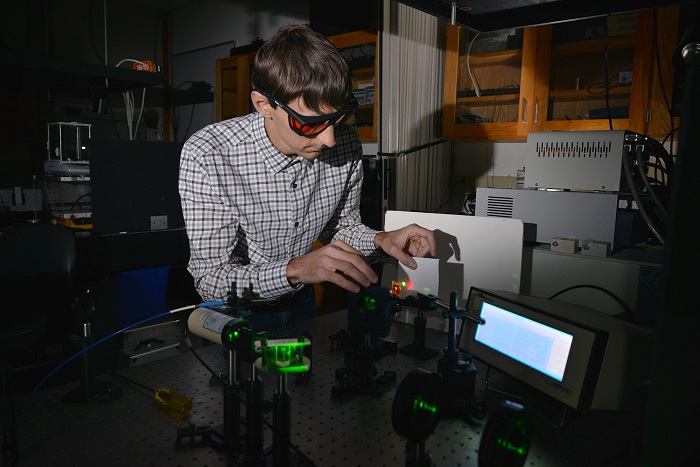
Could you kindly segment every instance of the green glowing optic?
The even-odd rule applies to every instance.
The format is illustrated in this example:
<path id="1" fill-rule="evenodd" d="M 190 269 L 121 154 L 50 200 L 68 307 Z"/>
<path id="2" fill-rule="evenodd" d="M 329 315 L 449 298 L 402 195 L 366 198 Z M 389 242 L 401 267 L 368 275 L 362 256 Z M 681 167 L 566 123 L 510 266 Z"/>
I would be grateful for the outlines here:
<path id="1" fill-rule="evenodd" d="M 238 341 L 240 337 L 240 335 L 238 331 L 229 331 L 228 334 L 228 341 L 232 343 Z"/>
<path id="2" fill-rule="evenodd" d="M 401 285 L 402 287 L 406 287 L 407 283 L 406 281 L 401 281 Z"/>
<path id="3" fill-rule="evenodd" d="M 428 413 L 432 416 L 436 414 L 438 410 L 437 405 L 431 404 L 424 400 L 422 396 L 419 396 L 414 399 L 413 406 L 414 412 L 421 412 Z"/>
<path id="4" fill-rule="evenodd" d="M 411 419 L 411 427 L 417 432 L 422 433 L 428 430 L 432 431 L 433 428 L 430 428 L 439 415 L 437 405 L 428 403 L 422 396 L 417 396 L 413 401 L 413 407 Z"/>
<path id="5" fill-rule="evenodd" d="M 516 446 L 506 439 L 498 438 L 498 445 L 503 448 L 507 450 L 515 453 L 519 456 L 527 456 L 527 449 L 520 446 Z"/>
<path id="6" fill-rule="evenodd" d="M 377 303 L 376 299 L 370 296 L 366 296 L 363 298 L 364 308 L 370 311 L 375 311 L 377 307 Z"/>
<path id="7" fill-rule="evenodd" d="M 502 433 L 503 436 L 499 436 L 496 443 L 507 451 L 515 453 L 518 456 L 523 457 L 527 456 L 529 435 L 525 420 L 519 419 L 514 421 L 510 427 L 506 428 L 506 432 Z M 522 442 L 518 443 L 513 442 L 513 439 L 518 439 Z"/>
<path id="8" fill-rule="evenodd" d="M 290 342 L 274 344 L 265 347 L 263 354 L 263 363 L 267 370 L 279 373 L 298 373 L 308 371 L 308 365 L 303 361 L 302 348 L 311 344 L 305 340 L 304 342 Z"/>
<path id="9" fill-rule="evenodd" d="M 300 364 L 300 365 L 291 366 L 287 367 L 278 367 L 274 369 L 279 373 L 285 374 L 290 373 L 300 373 L 305 372 L 307 371 L 309 367 L 308 366 L 304 364 Z"/>

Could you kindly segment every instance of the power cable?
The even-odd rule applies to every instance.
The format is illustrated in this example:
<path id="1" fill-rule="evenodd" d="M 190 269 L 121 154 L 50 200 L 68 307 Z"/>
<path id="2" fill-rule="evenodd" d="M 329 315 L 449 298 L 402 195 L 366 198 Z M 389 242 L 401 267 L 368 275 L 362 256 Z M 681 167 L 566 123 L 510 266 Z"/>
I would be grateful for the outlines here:
<path id="1" fill-rule="evenodd" d="M 596 285 L 588 284 L 580 284 L 565 288 L 547 298 L 551 300 L 564 293 L 574 289 L 583 288 L 590 288 L 601 291 L 608 295 L 612 298 L 620 305 L 631 322 L 636 322 L 636 318 L 633 312 L 629 306 L 619 297 L 615 294 L 608 290 L 602 287 Z"/>
<path id="2" fill-rule="evenodd" d="M 197 305 L 190 305 L 161 313 L 155 315 L 125 327 L 105 337 L 82 349 L 62 362 L 49 372 L 35 387 L 32 392 L 34 394 L 38 391 L 41 386 L 54 374 L 68 363 L 86 352 L 108 340 L 128 330 L 145 323 L 167 315 L 183 311 L 194 309 L 198 307 L 203 307 L 220 306 L 225 304 L 225 302 L 207 302 Z"/>
<path id="3" fill-rule="evenodd" d="M 142 116 L 145 103 L 145 97 L 146 89 L 144 86 L 142 93 L 141 104 L 139 113 L 135 127 L 133 126 L 134 106 L 134 97 L 132 91 L 127 91 L 122 93 L 125 105 L 126 117 L 130 140 L 134 140 L 138 132 L 138 128 Z M 131 62 L 139 64 L 145 67 L 145 63 L 141 61 L 133 59 L 123 59 L 115 66 L 117 67 L 126 62 Z"/>
<path id="4" fill-rule="evenodd" d="M 630 191 L 639 211 L 646 223 L 652 233 L 663 246 L 665 243 L 664 238 L 659 232 L 656 226 L 655 226 L 643 205 L 632 176 L 629 160 L 629 150 L 626 145 L 623 151 L 624 153 L 622 159 L 625 176 L 630 189 Z"/>
<path id="5" fill-rule="evenodd" d="M 474 90 L 477 97 L 481 97 L 481 92 L 480 87 L 473 74 L 470 64 L 471 49 L 475 41 L 480 34 L 477 32 L 472 39 L 468 48 L 467 53 L 467 70 L 474 87 Z"/>
<path id="6" fill-rule="evenodd" d="M 638 167 L 640 168 L 639 173 L 642 180 L 646 188 L 648 193 L 652 200 L 655 204 L 660 212 L 660 216 L 663 222 L 667 222 L 668 218 L 668 214 L 665 208 L 659 199 L 655 191 L 651 186 L 647 176 L 644 169 L 645 165 L 642 159 L 642 148 L 638 145 L 635 150 L 637 163 Z"/>
<path id="7" fill-rule="evenodd" d="M 35 394 L 39 389 L 50 377 L 67 364 L 76 358 L 88 351 L 110 339 L 128 330 L 145 323 L 168 315 L 197 308 L 205 308 L 226 305 L 225 301 L 214 301 L 201 303 L 197 305 L 189 305 L 154 315 L 125 327 L 105 337 L 82 349 L 58 365 L 45 376 L 33 389 L 32 394 Z M 209 372 L 221 381 L 227 391 L 231 391 L 239 401 L 245 405 L 245 401 L 241 397 L 225 380 L 208 366 L 194 350 L 189 339 L 187 331 L 187 325 L 185 325 L 185 340 L 190 351 Z M 291 440 L 286 439 L 290 447 L 311 466 L 315 465 L 298 447 L 291 443 Z M 274 432 L 275 430 L 272 424 L 263 419 L 263 423 Z"/>

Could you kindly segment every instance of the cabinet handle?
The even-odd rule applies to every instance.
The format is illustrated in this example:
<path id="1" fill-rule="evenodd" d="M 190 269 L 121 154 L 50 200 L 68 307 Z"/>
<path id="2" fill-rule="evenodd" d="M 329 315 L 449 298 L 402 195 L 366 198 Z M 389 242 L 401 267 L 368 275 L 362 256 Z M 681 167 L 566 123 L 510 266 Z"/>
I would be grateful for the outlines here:
<path id="1" fill-rule="evenodd" d="M 539 114 L 539 101 L 537 98 L 535 103 L 534 118 L 534 123 L 537 124 L 539 123 L 538 112 Z"/>
<path id="2" fill-rule="evenodd" d="M 527 106 L 528 104 L 527 99 L 523 98 L 522 105 L 522 122 L 523 124 L 527 124 Z"/>

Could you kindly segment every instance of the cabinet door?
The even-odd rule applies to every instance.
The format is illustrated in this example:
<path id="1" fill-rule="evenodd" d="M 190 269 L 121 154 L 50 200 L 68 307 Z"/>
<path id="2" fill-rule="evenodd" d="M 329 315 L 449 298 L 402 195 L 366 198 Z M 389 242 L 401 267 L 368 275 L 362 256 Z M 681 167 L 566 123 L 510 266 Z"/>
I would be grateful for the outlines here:
<path id="1" fill-rule="evenodd" d="M 377 100 L 379 96 L 378 79 L 376 63 L 377 59 L 377 32 L 373 30 L 363 30 L 327 37 L 340 50 L 348 61 L 353 72 L 353 91 L 360 105 L 350 123 L 354 125 L 362 142 L 377 142 L 378 112 Z"/>
<path id="2" fill-rule="evenodd" d="M 500 32 L 480 35 L 456 26 L 448 26 L 445 67 L 443 138 L 457 140 L 524 140 L 530 131 L 606 130 L 611 129 L 624 129 L 646 134 L 656 138 L 665 137 L 672 129 L 668 101 L 673 91 L 674 76 L 671 60 L 678 36 L 679 20 L 679 5 L 658 9 Z M 481 96 L 475 95 L 479 87 Z M 673 122 L 678 127 L 677 116 Z"/>
<path id="3" fill-rule="evenodd" d="M 252 105 L 250 99 L 250 72 L 255 59 L 255 53 L 248 53 L 216 60 L 216 94 L 215 99 L 216 121 L 225 120 L 234 117 L 247 114 L 252 111 Z"/>
<path id="4" fill-rule="evenodd" d="M 646 57 L 640 54 L 635 55 L 635 35 L 637 28 L 637 14 L 633 13 L 556 24 L 551 27 L 552 31 L 549 73 L 549 93 L 543 130 L 609 129 L 612 120 L 612 129 L 630 129 L 630 115 L 638 115 L 639 108 L 631 109 L 632 94 L 642 97 L 641 89 L 647 87 Z M 644 105 L 643 99 L 634 101 L 635 107 Z"/>
<path id="5" fill-rule="evenodd" d="M 449 25 L 447 33 L 444 92 L 443 138 L 459 140 L 504 140 L 525 139 L 528 130 L 533 123 L 532 117 L 535 87 L 536 50 L 537 32 L 535 28 L 517 29 L 496 33 L 478 34 L 461 27 Z"/>

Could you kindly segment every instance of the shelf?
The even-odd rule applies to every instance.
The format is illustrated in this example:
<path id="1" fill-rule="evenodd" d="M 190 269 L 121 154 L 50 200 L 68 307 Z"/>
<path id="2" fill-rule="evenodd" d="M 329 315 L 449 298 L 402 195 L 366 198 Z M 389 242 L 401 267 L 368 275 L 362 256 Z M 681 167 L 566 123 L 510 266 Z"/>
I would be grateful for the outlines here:
<path id="1" fill-rule="evenodd" d="M 505 65 L 512 61 L 515 64 L 520 64 L 522 53 L 522 49 L 513 49 L 511 50 L 507 50 L 491 52 L 479 54 L 472 54 L 469 59 L 469 63 L 471 67 L 479 66 L 492 65 L 494 64 Z M 466 62 L 466 55 L 460 57 L 460 62 Z"/>
<path id="2" fill-rule="evenodd" d="M 605 92 L 602 92 L 593 94 L 584 89 L 579 90 L 573 90 L 551 91 L 549 95 L 550 101 L 580 101 L 605 99 Z M 609 91 L 609 95 L 617 98 L 624 97 L 629 97 L 632 89 L 628 86 L 623 87 L 612 87 Z"/>
<path id="3" fill-rule="evenodd" d="M 362 69 L 352 70 L 353 74 L 359 77 L 364 77 L 373 78 L 375 75 L 375 69 L 373 68 L 366 68 Z"/>
<path id="4" fill-rule="evenodd" d="M 138 71 L 133 69 L 86 63 L 74 60 L 57 57 L 25 54 L 5 51 L 0 51 L 0 66 L 6 76 L 11 76 L 34 83 L 42 83 L 48 87 L 64 90 L 73 90 L 81 94 L 89 94 L 92 88 L 114 92 L 119 92 L 162 84 L 162 73 Z"/>
<path id="5" fill-rule="evenodd" d="M 579 55 L 587 53 L 596 53 L 604 51 L 606 48 L 604 39 L 592 39 L 582 41 L 562 43 L 553 45 L 552 50 L 552 56 Z M 609 37 L 607 48 L 608 50 L 625 49 L 634 49 L 634 35 L 624 35 L 626 36 Z"/>
<path id="6" fill-rule="evenodd" d="M 359 137 L 362 141 L 371 141 L 376 140 L 376 136 L 374 136 L 374 127 L 369 126 L 359 127 L 359 126 L 355 128 L 357 132 Z"/>
<path id="7" fill-rule="evenodd" d="M 459 104 L 481 105 L 496 104 L 494 103 L 503 104 L 517 104 L 519 100 L 519 93 L 516 92 L 507 94 L 493 95 L 477 97 L 458 97 L 456 101 Z"/>
<path id="8" fill-rule="evenodd" d="M 83 183 L 90 182 L 90 175 L 62 175 L 46 174 L 44 175 L 35 175 L 34 177 L 36 180 L 48 182 L 62 182 Z"/>
<path id="9" fill-rule="evenodd" d="M 145 107 L 173 107 L 191 105 L 214 102 L 214 92 L 201 89 L 168 89 L 159 87 L 149 88 L 145 95 L 146 96 Z M 111 105 L 115 108 L 124 108 L 124 103 L 122 99 L 118 99 Z M 137 99 L 138 106 L 140 104 L 141 94 L 139 93 Z"/>

